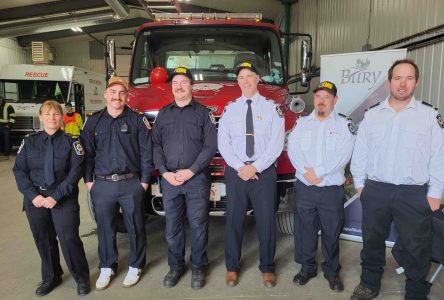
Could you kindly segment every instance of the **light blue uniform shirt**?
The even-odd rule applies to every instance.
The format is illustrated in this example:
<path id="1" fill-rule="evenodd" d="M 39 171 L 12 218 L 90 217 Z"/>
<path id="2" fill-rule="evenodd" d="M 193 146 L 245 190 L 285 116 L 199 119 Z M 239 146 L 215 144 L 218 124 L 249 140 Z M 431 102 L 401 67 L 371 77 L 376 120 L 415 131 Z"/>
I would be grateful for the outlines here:
<path id="1" fill-rule="evenodd" d="M 360 125 L 351 165 L 351 171 L 353 175 L 356 189 L 363 187 L 366 179 L 398 185 L 402 184 L 411 185 L 421 185 L 429 183 L 428 196 L 441 199 L 444 188 L 444 131 L 438 124 L 438 112 L 431 107 L 420 102 L 413 97 L 405 108 L 398 113 L 389 105 L 388 98 L 376 106 L 367 111 Z"/>
<path id="2" fill-rule="evenodd" d="M 246 102 L 247 98 L 242 96 L 235 101 L 226 106 L 224 113 L 219 121 L 218 134 L 218 145 L 219 151 L 228 165 L 236 170 L 245 165 L 244 162 L 249 161 L 254 161 L 253 165 L 259 173 L 271 166 L 276 160 L 282 151 L 284 143 L 285 134 L 284 129 L 284 118 L 278 114 L 277 110 L 278 106 L 258 93 L 256 93 L 251 99 L 254 133 L 254 154 L 251 158 L 246 155 L 246 116 L 248 105 Z"/>
<path id="3" fill-rule="evenodd" d="M 344 117 L 333 111 L 325 120 L 321 121 L 316 118 L 315 110 L 308 116 L 298 119 L 296 126 L 290 134 L 288 140 L 288 155 L 296 170 L 295 177 L 307 186 L 312 185 L 304 179 L 305 167 L 309 167 L 313 168 L 318 178 L 323 177 L 322 181 L 316 185 L 320 187 L 337 185 L 341 185 L 345 182 L 344 169 L 351 157 L 355 141 L 355 135 L 350 131 L 354 129 L 353 124 Z"/>

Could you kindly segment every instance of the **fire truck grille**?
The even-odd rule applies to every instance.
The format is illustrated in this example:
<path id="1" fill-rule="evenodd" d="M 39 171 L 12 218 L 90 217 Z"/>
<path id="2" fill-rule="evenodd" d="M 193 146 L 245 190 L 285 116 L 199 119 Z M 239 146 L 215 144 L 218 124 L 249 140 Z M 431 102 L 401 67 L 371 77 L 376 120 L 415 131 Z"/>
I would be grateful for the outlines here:
<path id="1" fill-rule="evenodd" d="M 27 117 L 17 116 L 16 119 L 16 121 L 14 125 L 14 129 L 19 130 L 27 130 L 32 129 L 34 128 L 33 123 L 33 118 L 31 117 Z"/>

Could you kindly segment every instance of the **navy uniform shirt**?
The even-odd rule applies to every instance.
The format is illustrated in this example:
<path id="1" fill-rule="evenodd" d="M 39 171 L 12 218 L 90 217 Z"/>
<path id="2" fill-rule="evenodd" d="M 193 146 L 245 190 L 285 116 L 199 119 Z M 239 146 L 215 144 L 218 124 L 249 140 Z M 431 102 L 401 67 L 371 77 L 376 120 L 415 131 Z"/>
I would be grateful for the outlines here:
<path id="1" fill-rule="evenodd" d="M 353 176 L 356 188 L 363 187 L 366 179 L 398 185 L 402 184 L 411 185 L 421 185 L 429 183 L 428 196 L 441 199 L 444 191 L 444 132 L 442 119 L 431 105 L 422 103 L 413 97 L 404 109 L 397 112 L 389 105 L 388 98 L 368 110 L 365 114 L 364 118 L 359 127 L 356 143 L 350 168 Z"/>
<path id="2" fill-rule="evenodd" d="M 247 98 L 242 96 L 235 101 L 226 106 L 225 111 L 219 122 L 218 135 L 218 144 L 219 150 L 224 159 L 229 166 L 236 170 L 243 166 L 246 161 L 255 161 L 251 164 L 256 168 L 259 173 L 271 166 L 282 152 L 285 138 L 284 119 L 278 105 L 262 96 L 258 92 L 251 98 L 254 134 L 254 154 L 251 158 L 246 155 L 246 115 L 248 107 Z"/>
<path id="3" fill-rule="evenodd" d="M 84 182 L 92 182 L 94 179 L 94 175 L 107 176 L 114 174 L 121 174 L 136 173 L 140 175 L 140 181 L 143 183 L 149 183 L 152 170 L 153 170 L 152 151 L 152 143 L 150 135 L 149 124 L 145 117 L 125 106 L 123 112 L 115 118 L 108 113 L 106 108 L 90 116 L 87 120 L 84 126 L 81 138 L 85 151 Z"/>
<path id="4" fill-rule="evenodd" d="M 41 130 L 40 132 L 31 134 L 24 138 L 18 152 L 13 170 L 16 180 L 18 188 L 24 195 L 25 201 L 32 201 L 36 196 L 40 195 L 39 186 L 45 187 L 44 173 L 45 157 L 45 151 L 48 139 L 48 134 Z M 54 191 L 50 196 L 57 201 L 70 194 L 77 185 L 82 175 L 82 167 L 84 155 L 79 139 L 60 130 L 53 135 L 54 155 L 54 167 L 55 183 L 46 188 Z"/>
<path id="5" fill-rule="evenodd" d="M 153 127 L 154 161 L 156 166 L 161 174 L 170 171 L 174 171 L 182 169 L 189 169 L 196 174 L 207 168 L 210 162 L 217 150 L 217 140 L 216 127 L 212 116 L 210 110 L 203 105 L 192 100 L 189 104 L 183 107 L 178 107 L 175 101 L 160 110 Z"/>
<path id="6" fill-rule="evenodd" d="M 316 118 L 315 110 L 308 116 L 299 118 L 295 127 L 288 137 L 288 155 L 296 171 L 295 177 L 306 185 L 312 185 L 304 179 L 305 167 L 309 167 L 313 168 L 318 178 L 323 178 L 317 186 L 324 186 L 341 185 L 345 182 L 344 169 L 351 157 L 355 140 L 355 133 L 353 124 L 343 116 L 333 111 L 325 120 L 321 121 Z"/>

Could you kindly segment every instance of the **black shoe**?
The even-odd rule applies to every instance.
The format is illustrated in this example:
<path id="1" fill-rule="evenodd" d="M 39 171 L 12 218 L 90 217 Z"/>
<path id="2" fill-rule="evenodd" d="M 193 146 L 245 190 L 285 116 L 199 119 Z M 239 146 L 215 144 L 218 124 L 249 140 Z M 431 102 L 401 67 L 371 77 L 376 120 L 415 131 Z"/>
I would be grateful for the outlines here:
<path id="1" fill-rule="evenodd" d="M 327 277 L 324 273 L 324 278 L 328 280 L 330 289 L 336 292 L 341 292 L 344 290 L 344 286 L 339 276 L 329 277 L 331 278 Z"/>
<path id="2" fill-rule="evenodd" d="M 50 281 L 51 282 L 44 281 L 40 282 L 38 287 L 35 292 L 37 296 L 43 296 L 48 294 L 56 287 L 61 284 L 62 280 L 62 278 L 61 277 L 57 277 Z"/>
<path id="3" fill-rule="evenodd" d="M 201 270 L 193 270 L 192 272 L 191 283 L 191 287 L 194 289 L 200 289 L 205 286 L 206 281 L 205 278 L 205 274 L 204 270 L 200 269 Z"/>
<path id="4" fill-rule="evenodd" d="M 178 282 L 183 273 L 183 270 L 173 270 L 171 269 L 166 275 L 164 278 L 163 285 L 166 288 L 170 288 L 175 286 Z"/>
<path id="5" fill-rule="evenodd" d="M 350 296 L 350 300 L 369 300 L 377 297 L 379 293 L 379 291 L 374 291 L 370 289 L 359 284 L 354 290 L 354 291 L 351 297 Z"/>
<path id="6" fill-rule="evenodd" d="M 91 290 L 90 285 L 89 283 L 79 283 L 77 286 L 77 293 L 79 296 L 83 296 L 87 295 L 90 291 Z"/>
<path id="7" fill-rule="evenodd" d="M 301 271 L 295 275 L 293 279 L 293 283 L 301 286 L 307 284 L 308 281 L 312 278 L 316 277 L 318 275 L 315 273 L 308 273 L 304 271 Z"/>

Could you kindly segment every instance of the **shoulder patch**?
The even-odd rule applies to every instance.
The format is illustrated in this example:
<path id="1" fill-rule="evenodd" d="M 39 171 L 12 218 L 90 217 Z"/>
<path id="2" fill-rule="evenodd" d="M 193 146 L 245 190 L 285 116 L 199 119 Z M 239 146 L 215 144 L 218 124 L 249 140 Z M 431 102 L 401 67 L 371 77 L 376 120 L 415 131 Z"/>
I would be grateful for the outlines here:
<path id="1" fill-rule="evenodd" d="M 23 139 L 17 152 L 18 155 L 21 151 L 25 143 L 25 139 Z"/>
<path id="2" fill-rule="evenodd" d="M 144 115 L 142 119 L 143 121 L 143 122 L 147 128 L 147 129 L 151 130 L 152 128 L 148 120 Z"/>
<path id="3" fill-rule="evenodd" d="M 353 119 L 349 116 L 344 115 L 346 114 L 338 113 L 338 115 L 350 121 Z"/>
<path id="4" fill-rule="evenodd" d="M 422 101 L 421 103 L 424 105 L 431 107 L 435 110 L 439 110 L 438 109 L 437 107 L 432 105 L 433 104 L 427 103 L 429 102 Z"/>
<path id="5" fill-rule="evenodd" d="M 444 127 L 444 122 L 441 115 L 439 114 L 438 113 L 436 117 L 438 124 L 441 128 L 442 130 Z"/>
<path id="6" fill-rule="evenodd" d="M 352 135 L 356 135 L 357 134 L 357 130 L 353 123 L 349 122 L 348 124 L 348 128 L 350 132 Z"/>
<path id="7" fill-rule="evenodd" d="M 77 155 L 84 155 L 84 150 L 82 144 L 81 145 L 80 141 L 76 140 L 73 144 L 74 149 Z"/>
<path id="8" fill-rule="evenodd" d="M 279 117 L 282 118 L 283 118 L 283 114 L 281 108 L 280 110 L 280 106 L 276 106 L 276 111 Z"/>
<path id="9" fill-rule="evenodd" d="M 366 111 L 367 111 L 379 105 L 380 105 L 381 102 L 379 102 L 375 104 L 366 109 Z"/>

